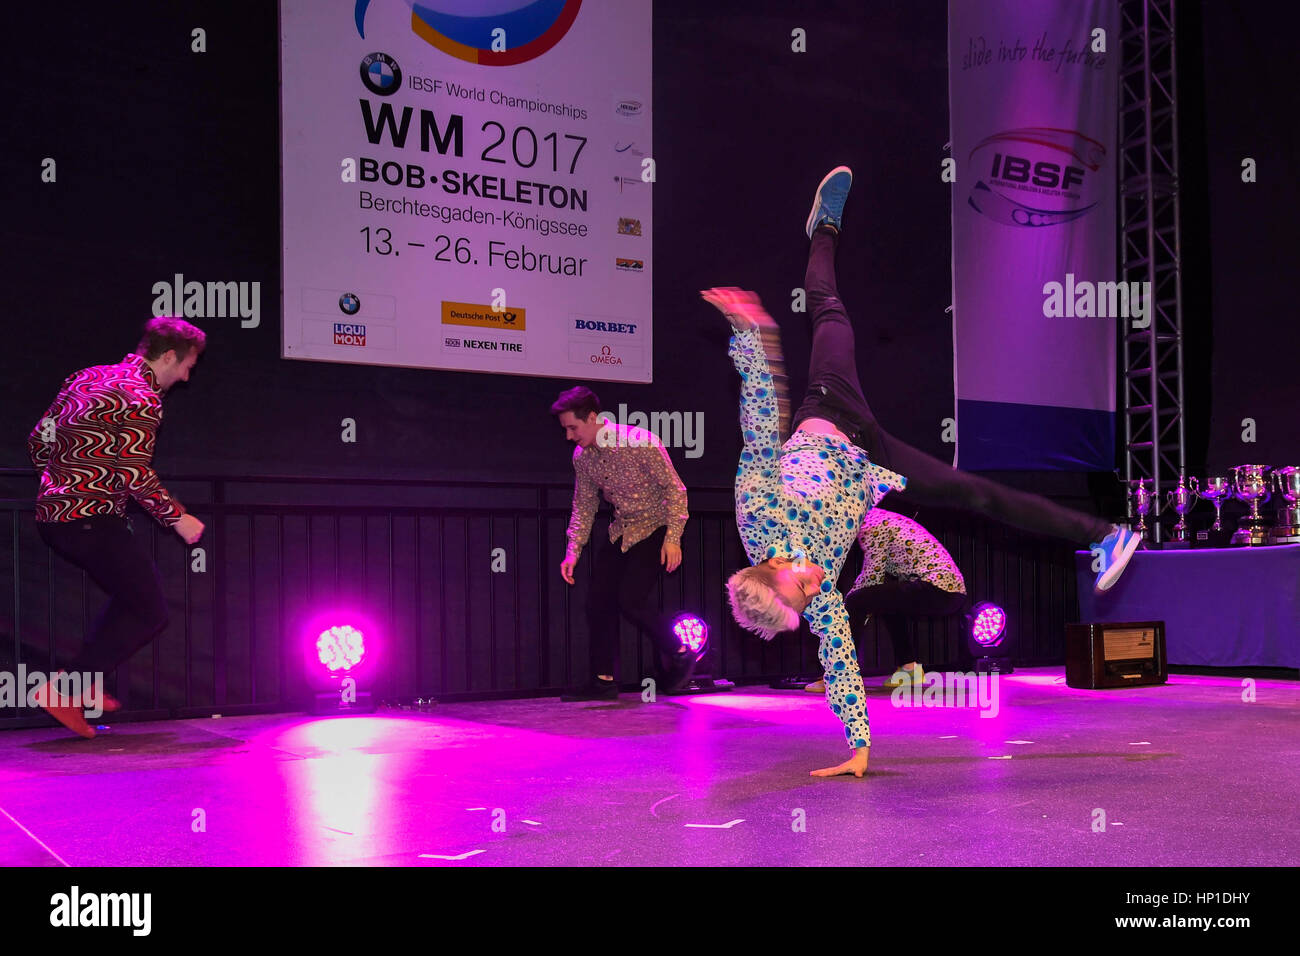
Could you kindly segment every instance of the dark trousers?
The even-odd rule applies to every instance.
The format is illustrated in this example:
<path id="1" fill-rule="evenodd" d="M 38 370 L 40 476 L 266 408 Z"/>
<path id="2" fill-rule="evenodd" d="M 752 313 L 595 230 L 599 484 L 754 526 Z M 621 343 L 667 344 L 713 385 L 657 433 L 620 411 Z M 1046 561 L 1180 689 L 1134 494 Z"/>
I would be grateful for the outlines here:
<path id="1" fill-rule="evenodd" d="M 962 509 L 978 513 L 1021 530 L 1053 536 L 1082 546 L 1101 541 L 1112 530 L 1110 521 L 1062 507 L 1038 495 L 1022 492 L 955 468 L 896 439 L 881 428 L 864 397 L 857 372 L 853 326 L 838 295 L 834 259 L 838 235 L 824 227 L 813 234 L 805 280 L 813 334 L 808 391 L 793 420 L 792 429 L 809 416 L 828 419 L 867 452 L 872 462 L 905 476 L 909 481 L 900 503 Z"/>
<path id="2" fill-rule="evenodd" d="M 89 637 L 80 654 L 65 666 L 68 670 L 109 673 L 158 636 L 167 627 L 169 616 L 157 569 L 143 543 L 135 537 L 125 519 L 104 515 L 65 522 L 37 522 L 38 533 L 54 552 L 87 572 L 91 579 L 110 596 L 110 602 L 93 624 Z"/>
<path id="3" fill-rule="evenodd" d="M 652 607 L 650 598 L 660 570 L 660 554 L 667 529 L 662 527 L 623 553 L 620 542 L 612 544 L 604 534 L 591 550 L 594 577 L 587 601 L 586 612 L 594 674 L 613 674 L 619 651 L 620 614 L 645 632 L 660 653 L 670 655 L 676 648 L 671 635 L 669 618 Z"/>
<path id="4" fill-rule="evenodd" d="M 908 627 L 909 618 L 936 616 L 946 616 L 964 611 L 968 603 L 968 596 L 963 593 L 945 591 L 928 582 L 891 579 L 850 593 L 845 600 L 856 645 L 861 653 L 861 639 L 865 629 L 866 615 L 877 615 L 892 642 L 896 666 L 917 660 L 916 651 Z"/>

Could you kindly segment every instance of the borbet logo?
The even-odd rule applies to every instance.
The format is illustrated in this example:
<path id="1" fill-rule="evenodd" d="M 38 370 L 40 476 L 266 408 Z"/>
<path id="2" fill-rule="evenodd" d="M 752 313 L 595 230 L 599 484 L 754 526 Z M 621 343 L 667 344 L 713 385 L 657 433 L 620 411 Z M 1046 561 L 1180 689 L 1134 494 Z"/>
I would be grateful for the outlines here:
<path id="1" fill-rule="evenodd" d="M 340 345 L 364 347 L 366 343 L 366 325 L 351 323 L 334 323 L 334 344 Z"/>
<path id="2" fill-rule="evenodd" d="M 628 323 L 582 319 L 574 319 L 574 329 L 580 331 L 591 331 L 624 334 L 636 334 L 637 323 Z"/>

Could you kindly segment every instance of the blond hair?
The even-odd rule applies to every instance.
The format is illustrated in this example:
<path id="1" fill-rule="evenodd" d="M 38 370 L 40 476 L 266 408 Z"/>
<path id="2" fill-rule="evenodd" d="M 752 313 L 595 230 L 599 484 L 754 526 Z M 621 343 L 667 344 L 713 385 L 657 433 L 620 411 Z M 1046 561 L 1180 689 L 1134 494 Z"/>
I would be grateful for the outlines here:
<path id="1" fill-rule="evenodd" d="M 771 640 L 779 633 L 798 630 L 800 618 L 799 613 L 784 600 L 774 587 L 775 573 L 770 567 L 760 564 L 737 572 L 728 579 L 727 588 L 730 605 L 734 617 L 741 626 L 755 633 L 765 640 Z"/>

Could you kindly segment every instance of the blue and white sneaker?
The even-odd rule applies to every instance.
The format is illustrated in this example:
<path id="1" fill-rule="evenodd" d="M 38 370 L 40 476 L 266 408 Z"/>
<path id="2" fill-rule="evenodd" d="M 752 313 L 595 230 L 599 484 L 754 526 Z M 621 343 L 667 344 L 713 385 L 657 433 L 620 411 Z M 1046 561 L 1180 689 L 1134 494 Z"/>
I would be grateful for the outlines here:
<path id="1" fill-rule="evenodd" d="M 852 182 L 852 170 L 846 166 L 838 166 L 826 175 L 818 186 L 813 205 L 806 224 L 806 232 L 810 240 L 815 229 L 824 224 L 830 224 L 838 231 L 840 230 L 844 205 Z"/>
<path id="2" fill-rule="evenodd" d="M 1141 543 L 1141 536 L 1135 532 L 1123 527 L 1118 526 L 1099 544 L 1094 542 L 1089 548 L 1094 551 L 1101 549 L 1102 566 L 1095 582 L 1095 591 L 1099 594 L 1110 589 L 1119 578 Z"/>

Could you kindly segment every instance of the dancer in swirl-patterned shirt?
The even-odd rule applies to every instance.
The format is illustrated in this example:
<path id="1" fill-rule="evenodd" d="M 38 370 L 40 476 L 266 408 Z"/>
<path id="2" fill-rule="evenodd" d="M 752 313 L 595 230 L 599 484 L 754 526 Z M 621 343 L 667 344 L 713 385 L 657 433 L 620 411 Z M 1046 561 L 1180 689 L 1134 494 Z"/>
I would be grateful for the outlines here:
<path id="1" fill-rule="evenodd" d="M 861 427 L 850 410 L 857 404 L 866 405 L 857 376 L 854 331 L 842 304 L 820 282 L 807 283 L 813 320 L 813 340 L 807 396 L 794 416 L 794 432 L 785 440 L 784 374 L 777 327 L 754 293 L 732 288 L 715 288 L 701 294 L 724 313 L 735 330 L 729 352 L 741 378 L 741 422 L 743 445 L 735 489 L 737 525 L 752 566 L 728 579 L 728 593 L 735 618 L 765 639 L 797 627 L 801 613 L 819 639 L 828 705 L 844 725 L 845 740 L 854 753 L 847 762 L 811 772 L 818 777 L 851 772 L 861 778 L 868 765 L 870 737 L 863 685 L 843 598 L 834 586 L 866 512 L 889 491 L 904 489 L 907 478 L 874 464 L 854 440 Z M 828 247 L 832 252 L 851 178 L 841 166 L 821 182 L 806 229 L 811 239 L 809 274 L 820 268 Z"/>
<path id="2" fill-rule="evenodd" d="M 79 655 L 67 666 L 71 671 L 96 675 L 96 685 L 83 699 L 73 700 L 45 687 L 36 700 L 63 724 L 85 737 L 95 736 L 81 710 L 102 698 L 104 710 L 117 710 L 117 704 L 98 687 L 99 675 L 114 669 L 163 632 L 169 617 L 156 567 L 145 544 L 135 539 L 124 515 L 129 498 L 191 545 L 198 541 L 205 527 L 164 488 L 151 465 L 156 431 L 162 416 L 161 398 L 172 385 L 186 380 L 206 341 L 203 331 L 179 318 L 159 317 L 148 322 L 136 352 L 114 365 L 95 366 L 71 374 L 28 438 L 29 456 L 41 473 L 36 506 L 37 531 L 51 549 L 85 571 L 111 598 Z"/>

